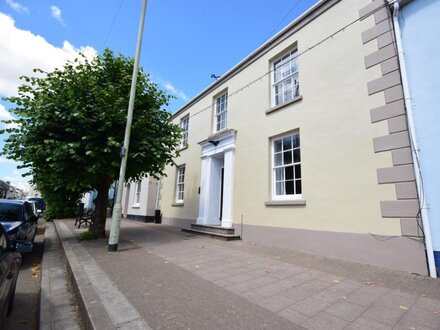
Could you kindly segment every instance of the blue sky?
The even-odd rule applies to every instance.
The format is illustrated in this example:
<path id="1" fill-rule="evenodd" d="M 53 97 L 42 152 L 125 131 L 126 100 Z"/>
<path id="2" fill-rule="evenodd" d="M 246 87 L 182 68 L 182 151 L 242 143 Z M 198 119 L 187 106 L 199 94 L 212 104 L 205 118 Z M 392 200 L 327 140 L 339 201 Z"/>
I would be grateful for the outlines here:
<path id="1" fill-rule="evenodd" d="M 167 110 L 174 112 L 212 82 L 211 73 L 221 75 L 235 65 L 269 38 L 314 4 L 318 0 L 213 0 L 209 1 L 195 0 L 149 0 L 148 4 L 141 58 L 141 65 L 161 87 L 177 97 Z M 141 4 L 141 0 L 78 0 L 74 1 L 18 0 L 0 0 L 0 97 L 9 96 L 14 93 L 20 75 L 30 75 L 32 68 L 37 67 L 50 70 L 71 58 L 80 50 L 91 56 L 107 47 L 117 53 L 134 56 Z M 27 179 L 22 178 L 14 163 L 0 156 L 0 179 L 10 182 L 25 189 Z M 8 118 L 6 110 L 11 106 L 0 99 L 0 119 Z M 0 137 L 0 147 L 2 147 L 4 137 Z"/>

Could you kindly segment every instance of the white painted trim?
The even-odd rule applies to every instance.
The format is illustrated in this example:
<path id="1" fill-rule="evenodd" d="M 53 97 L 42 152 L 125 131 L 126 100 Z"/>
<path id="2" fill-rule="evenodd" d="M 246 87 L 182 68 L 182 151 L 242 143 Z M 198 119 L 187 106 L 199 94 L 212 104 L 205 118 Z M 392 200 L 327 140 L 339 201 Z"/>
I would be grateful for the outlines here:
<path id="1" fill-rule="evenodd" d="M 223 188 L 223 194 L 222 215 L 222 219 L 221 223 L 222 227 L 228 228 L 232 228 L 233 222 L 232 216 L 233 206 L 233 196 L 234 162 L 234 152 L 235 148 L 228 148 L 224 155 L 224 165 Z"/>
<path id="2" fill-rule="evenodd" d="M 199 211 L 199 215 L 197 219 L 197 224 L 214 225 L 220 225 L 219 215 L 220 209 L 220 201 L 221 169 L 224 168 L 223 183 L 223 193 L 222 216 L 221 227 L 231 228 L 233 223 L 232 215 L 233 187 L 234 156 L 235 148 L 235 140 L 236 130 L 228 130 L 217 134 L 211 135 L 209 138 L 199 143 L 202 147 L 202 150 L 201 161 L 202 159 Z M 219 143 L 215 145 L 208 141 L 214 141 Z"/>
<path id="3" fill-rule="evenodd" d="M 300 138 L 300 133 L 297 129 L 295 131 L 280 135 L 270 138 L 270 146 L 271 168 L 271 200 L 276 201 L 303 200 L 303 194 L 285 195 L 276 195 L 276 178 L 274 168 L 275 164 L 274 163 L 274 152 L 275 154 L 274 145 L 274 140 L 281 140 L 285 137 L 294 135 L 298 135 Z M 303 185 L 302 174 L 301 177 L 301 190 L 302 192 Z M 301 143 L 300 141 L 299 149 L 301 155 Z M 295 164 L 292 157 L 292 166 L 295 166 Z M 301 166 L 302 162 L 300 160 L 299 165 Z"/>

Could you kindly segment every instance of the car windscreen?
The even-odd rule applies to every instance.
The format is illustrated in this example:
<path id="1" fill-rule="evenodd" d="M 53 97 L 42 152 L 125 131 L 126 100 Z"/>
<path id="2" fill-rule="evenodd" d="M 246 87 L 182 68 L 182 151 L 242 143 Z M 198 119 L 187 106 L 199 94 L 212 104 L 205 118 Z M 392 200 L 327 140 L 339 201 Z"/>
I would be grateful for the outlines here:
<path id="1" fill-rule="evenodd" d="M 19 221 L 20 217 L 20 205 L 14 204 L 4 203 L 0 203 L 0 221 L 5 221 L 10 222 L 15 221 Z"/>
<path id="2" fill-rule="evenodd" d="M 45 203 L 43 199 L 41 198 L 33 197 L 28 199 L 30 201 L 35 201 L 37 204 L 39 209 L 44 209 Z"/>

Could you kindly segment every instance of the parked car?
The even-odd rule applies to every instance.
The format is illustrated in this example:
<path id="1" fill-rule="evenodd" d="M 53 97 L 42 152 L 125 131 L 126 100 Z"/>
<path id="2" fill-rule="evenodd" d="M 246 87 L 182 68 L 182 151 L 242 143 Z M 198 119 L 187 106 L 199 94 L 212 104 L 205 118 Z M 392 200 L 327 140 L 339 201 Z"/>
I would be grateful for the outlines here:
<path id="1" fill-rule="evenodd" d="M 30 202 L 35 215 L 36 215 L 38 219 L 39 218 L 42 212 L 43 211 L 38 208 L 38 203 L 35 201 L 28 201 Z"/>
<path id="2" fill-rule="evenodd" d="M 42 197 L 38 197 L 30 196 L 32 197 L 27 197 L 28 202 L 29 201 L 33 201 L 37 202 L 38 205 L 37 208 L 42 211 L 40 212 L 44 212 L 44 211 L 46 207 L 46 203 L 45 201 Z"/>
<path id="3" fill-rule="evenodd" d="M 20 248 L 20 243 L 14 249 L 3 226 L 0 224 L 0 329 L 5 329 L 7 325 L 5 325 L 7 317 L 12 311 L 14 300 L 16 283 L 22 259 L 21 254 L 16 250 Z"/>
<path id="4" fill-rule="evenodd" d="M 38 218 L 34 213 L 31 203 L 23 200 L 14 200 L 0 199 L 0 222 L 4 228 L 7 234 L 9 239 L 14 247 L 18 241 L 24 245 L 28 245 L 32 252 L 33 243 L 37 229 Z"/>

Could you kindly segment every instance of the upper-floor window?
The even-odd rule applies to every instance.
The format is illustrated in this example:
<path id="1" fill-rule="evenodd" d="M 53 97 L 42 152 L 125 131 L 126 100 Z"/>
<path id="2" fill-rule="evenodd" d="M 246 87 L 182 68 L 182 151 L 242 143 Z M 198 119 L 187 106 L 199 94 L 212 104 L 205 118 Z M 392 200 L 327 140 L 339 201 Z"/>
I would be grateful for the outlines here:
<path id="1" fill-rule="evenodd" d="M 183 130 L 182 134 L 181 143 L 180 145 L 182 149 L 188 145 L 188 141 L 189 123 L 189 115 L 188 115 L 181 119 L 180 125 Z"/>
<path id="2" fill-rule="evenodd" d="M 177 172 L 176 191 L 176 202 L 181 203 L 183 203 L 184 197 L 184 191 L 185 171 L 185 165 L 182 165 L 178 167 Z"/>
<path id="3" fill-rule="evenodd" d="M 219 96 L 215 99 L 215 114 L 214 125 L 215 131 L 219 131 L 227 127 L 227 116 L 228 100 L 228 96 L 227 91 Z"/>
<path id="4" fill-rule="evenodd" d="M 272 197 L 276 200 L 294 199 L 301 198 L 302 191 L 301 176 L 300 138 L 299 133 L 294 133 L 278 138 L 272 140 Z"/>
<path id="5" fill-rule="evenodd" d="M 298 69 L 297 56 L 297 49 L 293 49 L 273 61 L 272 66 L 273 75 L 272 76 L 272 87 L 273 107 L 282 104 L 291 100 L 299 95 Z"/>

